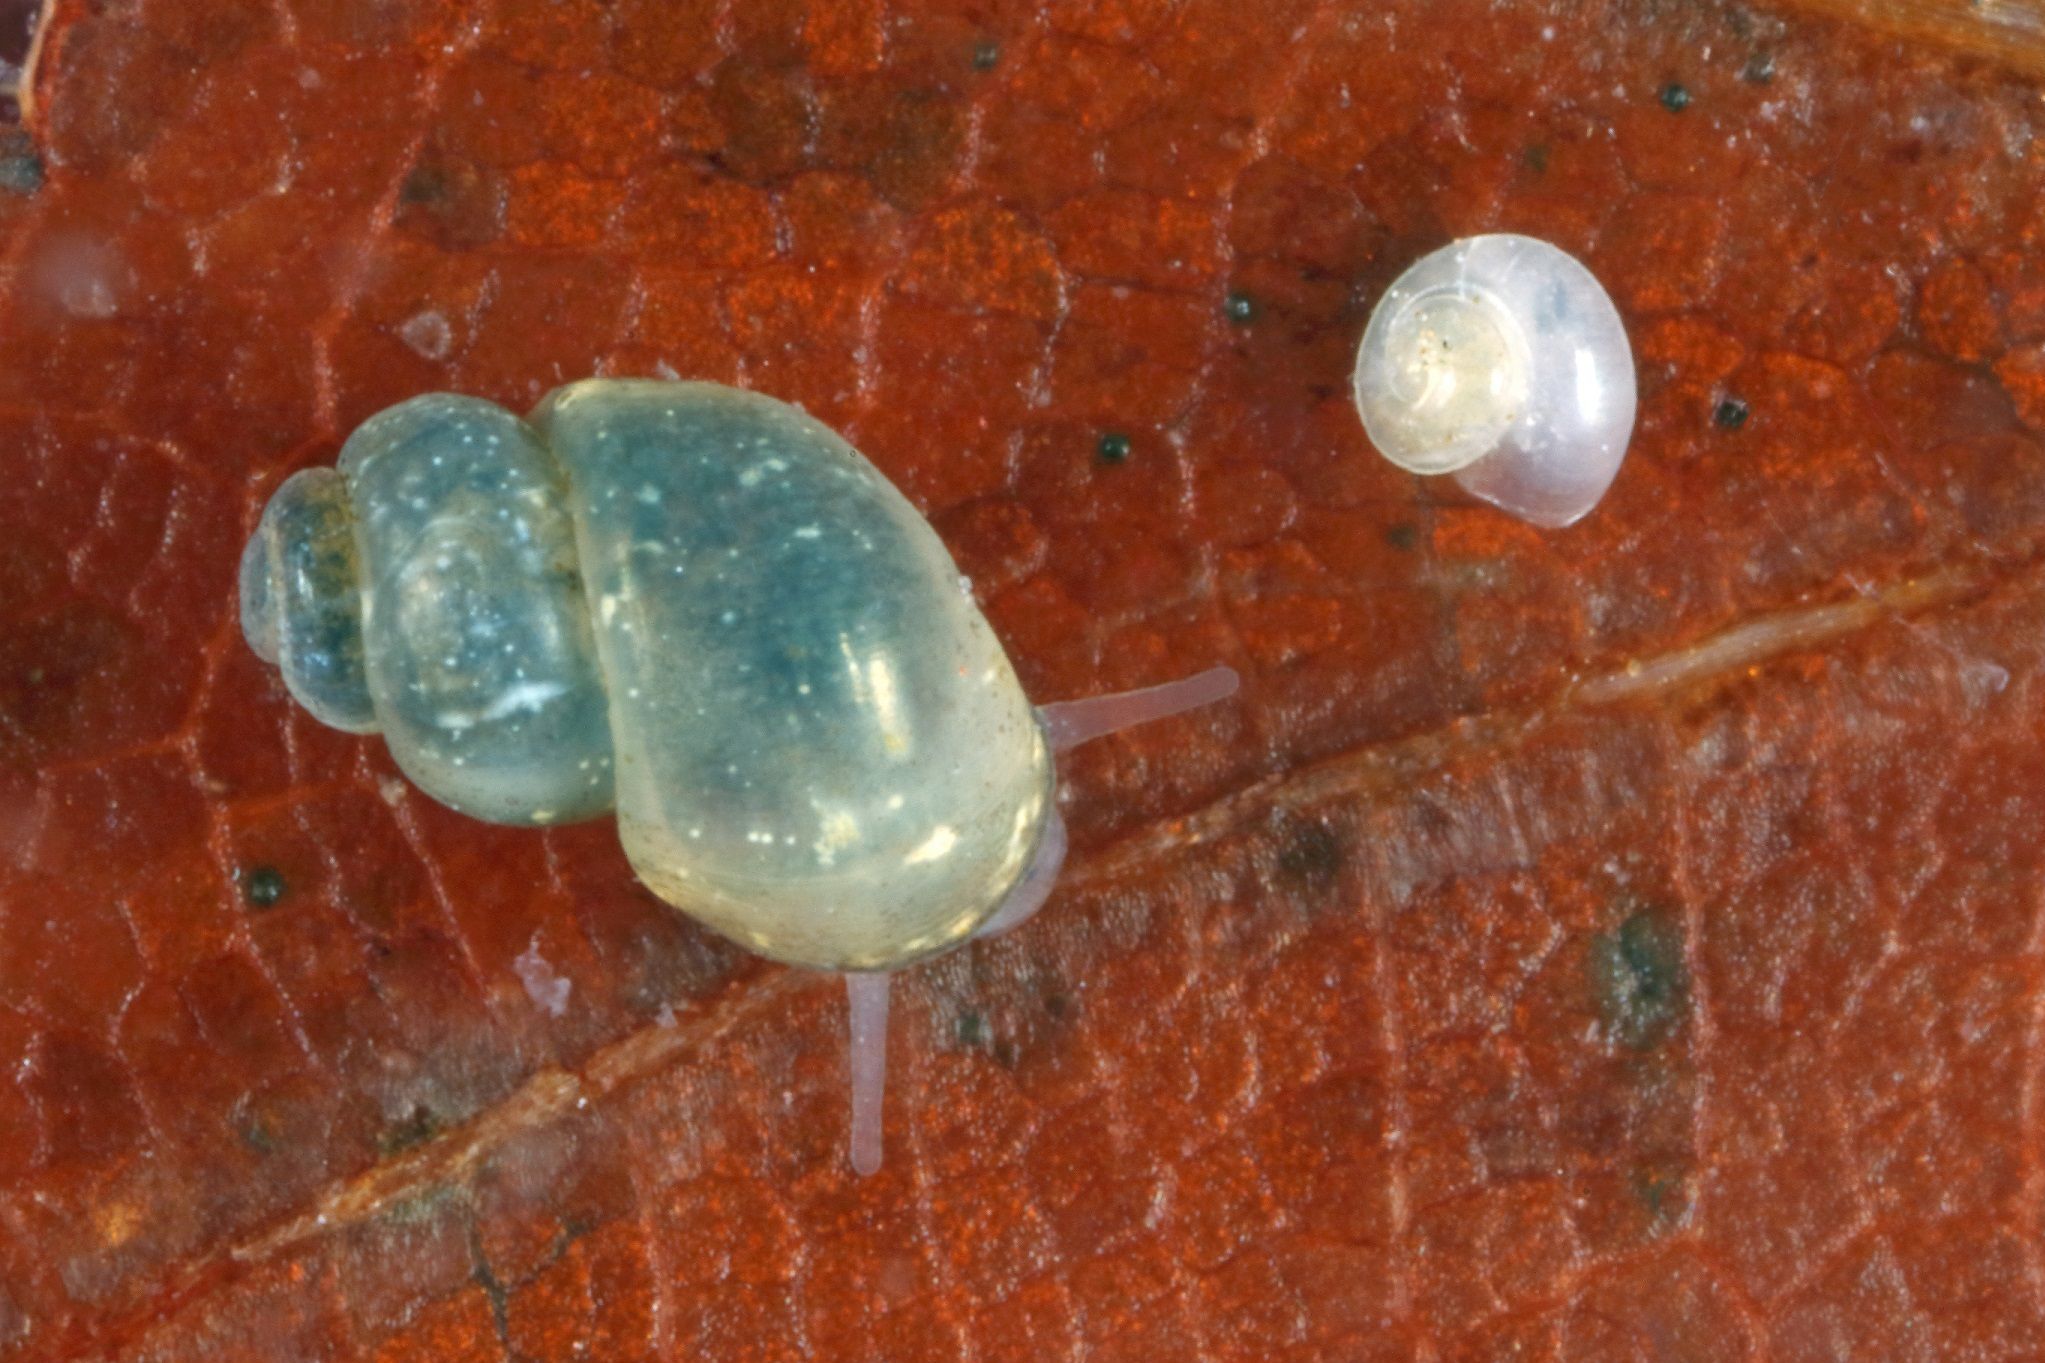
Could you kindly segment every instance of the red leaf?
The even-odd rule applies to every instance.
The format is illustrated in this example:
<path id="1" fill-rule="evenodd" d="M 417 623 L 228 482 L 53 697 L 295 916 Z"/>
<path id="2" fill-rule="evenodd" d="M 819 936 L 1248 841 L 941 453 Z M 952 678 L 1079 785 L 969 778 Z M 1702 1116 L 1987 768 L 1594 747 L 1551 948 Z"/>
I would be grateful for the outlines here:
<path id="1" fill-rule="evenodd" d="M 1090 6 L 900 3 L 82 5 L 62 2 L 35 70 L 37 138 L 0 154 L 0 1158 L 0 1358 L 420 1358 L 2004 1358 L 2045 1350 L 2041 880 L 2045 305 L 2034 86 L 1844 26 L 1713 6 L 1127 0 Z M 1138 685 L 1227 661 L 1247 677 L 1235 703 L 1079 754 L 1065 775 L 1078 856 L 1050 908 L 1021 933 L 918 970 L 900 987 L 884 1172 L 850 1174 L 840 995 L 832 980 L 761 965 L 679 920 L 632 881 L 609 825 L 531 834 L 464 821 L 406 788 L 379 744 L 327 732 L 294 707 L 238 636 L 232 568 L 264 497 L 383 404 L 437 386 L 521 405 L 568 378 L 667 371 L 758 386 L 836 422 L 932 514 L 1040 701 Z M 1605 504 L 1573 530 L 1542 533 L 1397 472 L 1367 448 L 1344 391 L 1366 308 L 1399 268 L 1454 234 L 1526 230 L 1584 254 L 1628 313 L 1643 389 L 1636 446 Z M 1868 8 L 1966 44 L 1988 25 Z"/>

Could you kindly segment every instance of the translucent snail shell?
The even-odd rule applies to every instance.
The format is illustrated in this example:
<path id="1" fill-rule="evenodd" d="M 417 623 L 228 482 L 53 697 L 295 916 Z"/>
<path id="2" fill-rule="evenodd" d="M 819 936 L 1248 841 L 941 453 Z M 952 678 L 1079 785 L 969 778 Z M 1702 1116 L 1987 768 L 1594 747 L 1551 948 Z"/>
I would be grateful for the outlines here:
<path id="1" fill-rule="evenodd" d="M 553 391 L 525 420 L 481 399 L 432 393 L 378 413 L 346 440 L 335 469 L 308 469 L 288 479 L 269 502 L 240 564 L 244 635 L 309 712 L 335 728 L 383 733 L 395 762 L 422 791 L 459 810 L 498 823 L 544 825 L 617 812 L 622 844 L 638 876 L 667 902 L 762 955 L 846 974 L 852 1007 L 855 1167 L 877 1168 L 888 971 L 1022 922 L 1044 902 L 1065 853 L 1051 755 L 1084 740 L 1226 697 L 1237 681 L 1226 667 L 1146 690 L 1034 708 L 944 546 L 917 510 L 849 443 L 793 406 L 715 384 L 592 379 Z"/>
<path id="2" fill-rule="evenodd" d="M 1359 346 L 1353 393 L 1368 436 L 1387 460 L 1418 474 L 1450 474 L 1473 495 L 1538 525 L 1557 528 L 1574 523 L 1595 506 L 1614 479 L 1630 438 L 1636 410 L 1635 370 L 1624 326 L 1607 292 L 1579 261 L 1548 243 L 1520 235 L 1494 234 L 1459 240 L 1419 260 L 1395 280 L 1375 308 Z"/>
<path id="3" fill-rule="evenodd" d="M 456 809 L 494 822 L 547 825 L 616 810 L 627 858 L 654 892 L 757 952 L 804 965 L 865 970 L 900 964 L 965 939 L 1023 871 L 1043 827 L 1052 783 L 1048 746 L 1008 661 L 930 526 L 867 461 L 827 427 L 768 397 L 711 385 L 592 380 L 556 391 L 525 421 L 490 403 L 446 394 L 416 398 L 371 418 L 346 441 L 337 469 L 300 472 L 271 501 L 243 564 L 244 627 L 258 652 L 279 662 L 288 688 L 320 719 L 357 732 L 381 730 L 396 763 L 419 788 Z"/>

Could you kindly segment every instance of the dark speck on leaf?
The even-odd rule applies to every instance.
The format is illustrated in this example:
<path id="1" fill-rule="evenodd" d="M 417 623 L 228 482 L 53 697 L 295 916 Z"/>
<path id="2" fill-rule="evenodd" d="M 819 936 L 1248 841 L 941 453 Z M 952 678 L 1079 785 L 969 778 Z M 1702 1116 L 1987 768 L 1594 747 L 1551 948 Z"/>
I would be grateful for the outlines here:
<path id="1" fill-rule="evenodd" d="M 1246 325 L 1256 320 L 1259 313 L 1257 301 L 1249 295 L 1238 291 L 1231 291 L 1224 302 L 1224 314 L 1230 322 L 1239 325 Z"/>
<path id="2" fill-rule="evenodd" d="M 1303 893 L 1294 897 L 1315 898 L 1326 894 L 1336 885 L 1346 860 L 1342 842 L 1335 830 L 1319 820 L 1290 821 L 1279 830 L 1281 843 L 1277 858 L 1278 875 L 1292 890 Z"/>
<path id="3" fill-rule="evenodd" d="M 40 189 L 44 181 L 43 163 L 32 153 L 6 154 L 0 152 L 0 190 L 17 195 L 32 195 Z"/>
<path id="4" fill-rule="evenodd" d="M 1390 526 L 1383 532 L 1385 540 L 1391 547 L 1403 551 L 1410 551 L 1417 547 L 1420 539 L 1420 530 L 1417 524 L 1410 522 L 1399 522 Z"/>
<path id="5" fill-rule="evenodd" d="M 1528 146 L 1523 156 L 1524 164 L 1536 174 L 1543 174 L 1548 167 L 1550 158 L 1550 149 L 1544 142 Z"/>
<path id="6" fill-rule="evenodd" d="M 1742 79 L 1751 83 L 1764 84 L 1772 80 L 1775 68 L 1774 56 L 1772 52 L 1762 51 L 1752 55 L 1743 66 L 1741 72 Z"/>
<path id="7" fill-rule="evenodd" d="M 16 128 L 0 129 L 0 191 L 26 196 L 38 192 L 44 181 L 44 166 L 28 133 Z"/>
<path id="8" fill-rule="evenodd" d="M 421 165 L 414 168 L 401 183 L 397 201 L 402 205 L 429 205 L 441 202 L 450 197 L 451 187 L 449 174 L 437 167 Z"/>
<path id="9" fill-rule="evenodd" d="M 1118 465 L 1127 461 L 1132 451 L 1132 442 L 1128 435 L 1118 432 L 1107 432 L 1100 436 L 1096 445 L 1096 454 L 1101 463 L 1112 465 Z"/>
<path id="10" fill-rule="evenodd" d="M 1687 981 L 1680 930 L 1666 913 L 1657 909 L 1645 909 L 1631 915 L 1616 930 L 1599 936 L 1592 945 L 1590 964 L 1593 984 L 1606 1027 L 1618 1043 L 1632 1050 L 1649 1050 L 1666 1040 L 1681 1022 L 1687 1005 Z"/>
<path id="11" fill-rule="evenodd" d="M 235 1128 L 244 1144 L 249 1148 L 261 1154 L 271 1154 L 279 1148 L 278 1136 L 268 1119 L 261 1114 L 249 1111 L 244 1107 L 238 1107 Z"/>
<path id="12" fill-rule="evenodd" d="M 501 234 L 505 204 L 502 188 L 492 176 L 472 165 L 457 161 L 428 161 L 415 166 L 400 184 L 393 224 L 448 249 L 466 249 L 487 243 Z"/>
<path id="13" fill-rule="evenodd" d="M 1681 112 L 1691 104 L 1691 96 L 1687 88 L 1678 83 L 1672 82 L 1663 86 L 1659 93 L 1659 99 L 1664 108 L 1673 113 Z"/>
<path id="14" fill-rule="evenodd" d="M 1076 1010 L 1076 1004 L 1072 997 L 1062 992 L 1050 992 L 1044 996 L 1044 1007 L 1047 1015 L 1055 1020 L 1063 1020 L 1071 1016 Z"/>
<path id="15" fill-rule="evenodd" d="M 985 72 L 993 70 L 998 64 L 1000 59 L 1000 45 L 992 40 L 982 40 L 975 45 L 972 52 L 972 64 L 975 71 Z"/>
<path id="16" fill-rule="evenodd" d="M 1660 1230 L 1681 1223 L 1686 1217 L 1689 1207 L 1689 1187 L 1683 1170 L 1668 1167 L 1644 1166 L 1634 1170 L 1631 1181 L 1633 1190 L 1655 1227 Z"/>
<path id="17" fill-rule="evenodd" d="M 954 1024 L 954 1032 L 957 1043 L 962 1047 L 975 1048 L 986 1045 L 992 1035 L 984 1016 L 976 1012 L 966 1012 L 959 1015 Z"/>
<path id="18" fill-rule="evenodd" d="M 1733 397 L 1726 397 L 1718 403 L 1713 414 L 1714 423 L 1722 429 L 1730 431 L 1740 429 L 1748 419 L 1750 409 L 1743 400 Z"/>
<path id="19" fill-rule="evenodd" d="M 385 1156 L 391 1156 L 418 1146 L 433 1138 L 440 1131 L 440 1123 L 431 1111 L 422 1106 L 415 1106 L 408 1116 L 386 1128 L 378 1138 L 379 1152 Z"/>
<path id="20" fill-rule="evenodd" d="M 287 882 L 281 872 L 272 866 L 258 865 L 242 870 L 237 877 L 243 900 L 250 908 L 260 910 L 273 907 L 283 899 L 288 890 Z"/>

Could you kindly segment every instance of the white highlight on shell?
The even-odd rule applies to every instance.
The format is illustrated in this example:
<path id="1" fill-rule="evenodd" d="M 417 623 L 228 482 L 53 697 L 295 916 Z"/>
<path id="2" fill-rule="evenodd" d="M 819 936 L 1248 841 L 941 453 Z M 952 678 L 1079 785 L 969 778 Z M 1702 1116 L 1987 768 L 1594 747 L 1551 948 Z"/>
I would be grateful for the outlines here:
<path id="1" fill-rule="evenodd" d="M 1417 474 L 1451 474 L 1470 493 L 1536 525 L 1557 529 L 1577 521 L 1597 504 L 1617 473 L 1632 432 L 1636 406 L 1635 367 L 1623 324 L 1607 292 L 1580 262 L 1554 245 L 1520 235 L 1494 234 L 1462 239 L 1419 260 L 1392 284 L 1374 311 L 1359 348 L 1354 377 L 1355 402 L 1370 440 L 1388 460 Z"/>

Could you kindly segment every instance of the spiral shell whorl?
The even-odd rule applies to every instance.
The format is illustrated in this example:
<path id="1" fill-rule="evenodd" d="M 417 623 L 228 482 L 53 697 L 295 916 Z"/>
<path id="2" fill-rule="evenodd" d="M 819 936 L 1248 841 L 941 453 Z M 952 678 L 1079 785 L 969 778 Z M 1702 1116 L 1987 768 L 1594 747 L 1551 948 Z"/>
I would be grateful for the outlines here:
<path id="1" fill-rule="evenodd" d="M 337 469 L 303 470 L 278 489 L 244 558 L 241 585 L 243 628 L 256 652 L 277 662 L 289 691 L 321 721 L 357 733 L 382 732 L 400 769 L 421 789 L 456 809 L 497 823 L 546 824 L 594 816 L 611 806 L 609 733 L 588 618 L 574 567 L 574 543 L 552 458 L 525 424 L 493 404 L 451 395 L 431 395 L 396 406 L 364 423 L 344 446 Z"/>
<path id="2" fill-rule="evenodd" d="M 1564 527 L 1587 513 L 1601 498 L 1620 468 L 1635 418 L 1636 384 L 1631 351 L 1621 319 L 1605 290 L 1583 264 L 1546 242 L 1509 233 L 1459 240 L 1421 259 L 1394 281 L 1374 311 L 1359 348 L 1353 381 L 1355 401 L 1369 438 L 1388 460 L 1418 474 L 1452 474 L 1468 492 L 1544 527 Z"/>
<path id="3" fill-rule="evenodd" d="M 289 478 L 272 498 L 243 557 L 241 569 L 241 612 L 244 631 L 258 655 L 277 663 L 292 695 L 324 724 L 353 733 L 378 731 L 365 677 L 358 564 L 346 488 L 340 476 L 330 469 L 307 469 Z"/>
<path id="4" fill-rule="evenodd" d="M 622 842 L 640 878 L 662 898 L 762 954 L 821 968 L 883 969 L 939 952 L 969 936 L 1024 873 L 1051 808 L 1052 773 L 1046 740 L 1007 659 L 930 525 L 873 466 L 828 428 L 782 402 L 715 385 L 591 379 L 554 392 L 525 421 L 483 400 L 440 394 L 413 399 L 366 421 L 344 446 L 337 469 L 300 472 L 278 489 L 243 560 L 241 618 L 252 648 L 278 663 L 290 692 L 325 723 L 383 735 L 398 766 L 426 793 L 464 813 L 503 824 L 548 824 L 617 809 Z"/>

